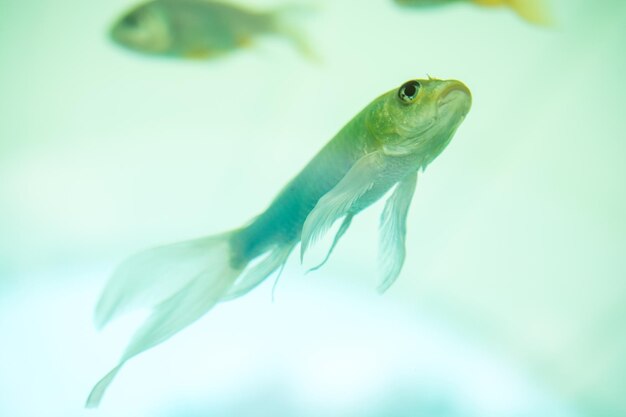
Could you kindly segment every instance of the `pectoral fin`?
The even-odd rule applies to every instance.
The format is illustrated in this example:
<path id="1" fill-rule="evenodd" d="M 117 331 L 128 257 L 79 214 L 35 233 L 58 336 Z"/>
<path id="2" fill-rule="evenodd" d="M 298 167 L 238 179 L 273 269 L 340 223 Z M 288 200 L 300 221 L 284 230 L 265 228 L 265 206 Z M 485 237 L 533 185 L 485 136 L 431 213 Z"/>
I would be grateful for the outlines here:
<path id="1" fill-rule="evenodd" d="M 343 221 L 339 229 L 336 234 L 334 239 L 323 261 L 316 266 L 309 269 L 306 273 L 314 271 L 320 268 L 327 262 L 333 251 L 335 247 L 338 242 L 348 229 L 352 221 L 353 215 L 349 213 L 345 216 Z"/>
<path id="2" fill-rule="evenodd" d="M 336 220 L 347 215 L 352 205 L 374 185 L 376 179 L 383 172 L 385 155 L 381 150 L 366 155 L 357 161 L 339 183 L 319 200 L 304 222 L 301 238 L 301 262 L 308 247 L 319 239 L 333 224 Z"/>
<path id="3" fill-rule="evenodd" d="M 395 281 L 401 270 L 405 257 L 406 220 L 410 204 L 416 187 L 417 177 L 417 172 L 410 174 L 397 184 L 392 194 L 387 200 L 380 219 L 379 260 L 382 278 L 378 288 L 381 293 L 387 290 Z"/>

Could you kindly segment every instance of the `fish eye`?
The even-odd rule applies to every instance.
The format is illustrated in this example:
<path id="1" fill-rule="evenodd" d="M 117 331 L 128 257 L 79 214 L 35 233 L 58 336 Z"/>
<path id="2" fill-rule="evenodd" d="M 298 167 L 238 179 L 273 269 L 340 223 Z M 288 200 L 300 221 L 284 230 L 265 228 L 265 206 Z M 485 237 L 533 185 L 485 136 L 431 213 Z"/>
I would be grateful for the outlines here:
<path id="1" fill-rule="evenodd" d="M 412 103 L 416 98 L 422 85 L 418 81 L 412 80 L 403 84 L 398 91 L 398 97 L 405 103 Z"/>

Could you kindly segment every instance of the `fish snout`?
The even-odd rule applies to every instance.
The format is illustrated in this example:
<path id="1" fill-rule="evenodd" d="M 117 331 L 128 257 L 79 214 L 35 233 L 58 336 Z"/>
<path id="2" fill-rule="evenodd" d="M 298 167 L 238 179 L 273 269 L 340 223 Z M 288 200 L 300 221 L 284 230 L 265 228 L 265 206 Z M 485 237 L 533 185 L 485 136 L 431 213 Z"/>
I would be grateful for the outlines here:
<path id="1" fill-rule="evenodd" d="M 449 80 L 444 83 L 438 98 L 438 107 L 440 108 L 453 104 L 464 116 L 468 113 L 471 107 L 472 101 L 472 96 L 468 87 L 460 81 L 454 80 Z"/>

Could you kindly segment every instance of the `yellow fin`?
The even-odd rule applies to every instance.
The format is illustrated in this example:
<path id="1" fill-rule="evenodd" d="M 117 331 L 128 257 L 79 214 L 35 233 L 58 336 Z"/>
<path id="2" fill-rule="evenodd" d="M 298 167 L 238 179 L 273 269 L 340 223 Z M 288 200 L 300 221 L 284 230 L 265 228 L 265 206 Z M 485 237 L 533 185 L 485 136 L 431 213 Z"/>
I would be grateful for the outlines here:
<path id="1" fill-rule="evenodd" d="M 196 49 L 191 49 L 187 50 L 183 53 L 183 57 L 189 59 L 202 60 L 211 58 L 216 55 L 216 54 L 208 49 L 202 48 L 194 48 Z"/>
<path id="2" fill-rule="evenodd" d="M 253 45 L 253 38 L 250 36 L 243 36 L 238 38 L 237 38 L 236 42 L 238 47 L 243 48 L 247 48 Z"/>
<path id="3" fill-rule="evenodd" d="M 535 24 L 546 26 L 550 26 L 554 23 L 548 2 L 548 0 L 508 0 L 510 7 L 514 9 L 517 13 L 519 15 L 526 20 Z"/>

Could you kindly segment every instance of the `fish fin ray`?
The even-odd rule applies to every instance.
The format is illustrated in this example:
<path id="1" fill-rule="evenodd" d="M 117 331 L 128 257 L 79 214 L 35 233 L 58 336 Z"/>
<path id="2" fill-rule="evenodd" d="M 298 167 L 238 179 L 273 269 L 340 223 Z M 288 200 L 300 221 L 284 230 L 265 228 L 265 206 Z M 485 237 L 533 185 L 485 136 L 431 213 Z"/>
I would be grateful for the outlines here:
<path id="1" fill-rule="evenodd" d="M 295 244 L 288 244 L 286 245 L 277 245 L 271 249 L 264 259 L 257 264 L 247 269 L 240 275 L 226 294 L 222 297 L 221 301 L 228 301 L 244 295 L 256 287 L 275 271 L 279 268 L 282 268 L 286 262 Z"/>
<path id="2" fill-rule="evenodd" d="M 353 216 L 352 214 L 348 213 L 345 217 L 340 227 L 335 235 L 334 239 L 324 259 L 319 264 L 312 268 L 308 269 L 307 273 L 315 271 L 322 267 L 328 260 L 333 252 L 335 247 L 338 242 L 348 229 L 351 223 Z"/>
<path id="3" fill-rule="evenodd" d="M 206 267 L 207 248 L 222 236 L 211 236 L 158 247 L 143 251 L 125 260 L 116 269 L 104 288 L 96 307 L 94 317 L 96 327 L 101 328 L 116 316 L 135 307 L 153 307 L 176 293 Z"/>
<path id="4" fill-rule="evenodd" d="M 378 291 L 382 293 L 388 289 L 396 280 L 400 272 L 405 259 L 406 249 L 405 250 L 406 227 L 406 221 L 410 204 L 416 187 L 417 177 L 417 171 L 406 177 L 397 184 L 392 194 L 387 200 L 380 218 L 379 259 L 379 263 L 381 271 L 381 281 L 378 287 Z"/>
<path id="5" fill-rule="evenodd" d="M 115 367 L 100 380 L 98 382 L 94 387 L 90 393 L 87 399 L 85 404 L 85 408 L 97 408 L 102 399 L 102 398 L 108 387 L 114 379 L 119 371 L 123 365 L 123 361 Z"/>
<path id="6" fill-rule="evenodd" d="M 219 236 L 167 246 L 159 249 L 163 251 L 171 250 L 176 252 L 181 246 L 199 244 L 202 250 L 194 254 L 200 257 L 197 261 L 203 263 L 204 267 L 193 275 L 194 267 L 185 271 L 189 276 L 176 275 L 168 276 L 170 280 L 180 280 L 174 292 L 171 287 L 165 292 L 161 292 L 161 296 L 166 293 L 170 294 L 168 298 L 161 301 L 153 307 L 152 313 L 134 335 L 116 367 L 97 383 L 88 398 L 87 406 L 91 408 L 97 407 L 107 388 L 123 365 L 131 358 L 163 342 L 184 328 L 193 323 L 217 304 L 226 293 L 241 271 L 232 267 L 230 263 L 230 256 L 229 233 Z M 142 289 L 136 283 L 130 288 L 138 294 L 143 290 L 149 292 L 154 291 L 154 284 L 145 279 L 138 281 L 145 285 Z M 176 255 L 172 258 L 165 255 L 166 259 L 177 259 Z M 165 282 L 159 281 L 156 285 L 163 285 Z M 123 290 L 117 294 L 123 297 Z M 134 270 L 141 273 L 144 269 Z"/>
<path id="7" fill-rule="evenodd" d="M 334 223 L 338 219 L 346 215 L 354 203 L 373 186 L 383 164 L 385 156 L 383 151 L 377 151 L 365 155 L 356 162 L 338 184 L 323 196 L 319 200 L 307 217 L 302 228 L 300 258 L 301 262 L 309 246 L 316 242 Z"/>
<path id="8" fill-rule="evenodd" d="M 275 292 L 280 279 L 284 270 L 286 263 L 286 261 L 280 265 L 278 272 L 276 275 L 276 277 L 272 286 L 272 290 L 271 297 L 273 303 L 275 300 Z"/>

